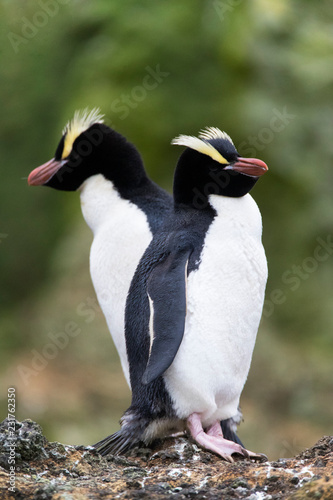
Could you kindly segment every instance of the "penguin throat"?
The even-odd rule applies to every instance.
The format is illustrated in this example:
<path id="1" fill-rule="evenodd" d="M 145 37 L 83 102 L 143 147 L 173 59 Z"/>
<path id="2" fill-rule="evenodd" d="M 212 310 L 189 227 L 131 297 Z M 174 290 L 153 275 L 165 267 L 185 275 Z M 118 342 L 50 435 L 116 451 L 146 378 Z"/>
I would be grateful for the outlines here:
<path id="1" fill-rule="evenodd" d="M 79 189 L 80 193 L 81 208 L 84 219 L 94 234 L 100 226 L 107 221 L 119 210 L 121 210 L 121 205 L 127 200 L 123 200 L 114 185 L 112 181 L 108 180 L 101 174 L 96 174 L 85 181 Z"/>

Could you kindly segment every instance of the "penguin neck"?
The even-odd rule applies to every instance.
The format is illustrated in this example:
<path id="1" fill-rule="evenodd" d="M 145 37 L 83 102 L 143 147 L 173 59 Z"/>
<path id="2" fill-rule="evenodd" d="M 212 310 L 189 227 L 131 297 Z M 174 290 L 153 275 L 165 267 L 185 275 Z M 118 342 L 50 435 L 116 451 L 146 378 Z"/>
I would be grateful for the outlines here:
<path id="1" fill-rule="evenodd" d="M 83 183 L 79 189 L 80 193 L 81 208 L 84 219 L 94 234 L 96 233 L 101 226 L 109 221 L 116 212 L 123 209 L 123 204 L 129 202 L 122 197 L 112 181 L 107 179 L 101 174 L 97 174 L 90 177 Z"/>
<path id="2" fill-rule="evenodd" d="M 100 165 L 99 168 L 95 173 L 102 173 L 106 179 L 112 183 L 122 198 L 130 199 L 136 191 L 148 182 L 148 178 L 140 155 L 134 145 L 129 142 L 121 135 L 110 129 L 107 138 L 96 153 L 93 160 L 95 165 Z"/>
<path id="3" fill-rule="evenodd" d="M 145 171 L 141 156 L 133 145 L 125 140 L 125 138 L 111 129 L 106 129 L 106 135 L 107 139 L 97 149 L 93 158 L 92 171 L 99 164 L 99 169 L 94 175 L 90 175 L 79 187 L 82 213 L 88 225 L 95 234 L 99 227 L 110 220 L 116 213 L 124 210 L 126 205 L 132 201 L 144 191 L 150 183 Z"/>
<path id="4" fill-rule="evenodd" d="M 175 170 L 173 186 L 173 192 L 175 207 L 184 207 L 201 210 L 207 208 L 209 204 L 207 195 L 206 193 L 202 194 L 198 186 L 205 185 L 205 180 L 203 177 L 203 170 L 198 163 L 198 154 L 194 151 L 190 149 L 186 149 L 181 155 L 179 159 Z"/>

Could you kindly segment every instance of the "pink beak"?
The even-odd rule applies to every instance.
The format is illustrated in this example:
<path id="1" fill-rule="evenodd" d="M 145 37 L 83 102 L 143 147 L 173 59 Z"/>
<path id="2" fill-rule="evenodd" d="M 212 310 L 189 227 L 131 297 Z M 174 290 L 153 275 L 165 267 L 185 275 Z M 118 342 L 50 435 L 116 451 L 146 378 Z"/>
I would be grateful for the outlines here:
<path id="1" fill-rule="evenodd" d="M 59 170 L 62 165 L 61 161 L 56 160 L 53 158 L 44 164 L 36 168 L 29 174 L 28 181 L 28 185 L 35 186 L 42 185 L 49 181 L 54 174 Z"/>
<path id="2" fill-rule="evenodd" d="M 230 165 L 229 169 L 246 174 L 252 176 L 258 177 L 264 174 L 268 169 L 266 163 L 258 159 L 254 158 L 247 158 L 239 157 L 236 162 Z"/>

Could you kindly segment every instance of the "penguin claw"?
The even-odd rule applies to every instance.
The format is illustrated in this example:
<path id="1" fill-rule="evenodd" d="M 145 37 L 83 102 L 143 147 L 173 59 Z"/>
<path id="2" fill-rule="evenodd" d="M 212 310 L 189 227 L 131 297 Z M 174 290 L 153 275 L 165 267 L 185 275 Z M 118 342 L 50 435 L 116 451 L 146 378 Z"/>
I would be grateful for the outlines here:
<path id="1" fill-rule="evenodd" d="M 268 457 L 265 454 L 261 453 L 257 453 L 249 452 L 248 458 L 259 462 L 266 462 L 268 461 Z"/>
<path id="2" fill-rule="evenodd" d="M 247 460 L 252 460 L 260 462 L 266 462 L 268 461 L 268 457 L 265 454 L 261 453 L 255 453 L 248 450 L 244 448 L 242 448 L 242 453 L 241 453 L 237 451 L 232 454 L 236 454 L 240 455 L 240 458 L 249 459 Z"/>
<path id="3" fill-rule="evenodd" d="M 231 453 L 231 455 L 224 454 L 220 453 L 217 453 L 225 460 L 230 462 L 234 462 L 238 459 L 236 458 L 237 456 L 241 461 L 242 459 L 249 460 L 253 460 L 257 462 L 267 462 L 268 458 L 265 454 L 261 453 L 255 453 L 248 450 L 242 447 L 242 449 L 241 450 L 237 450 Z M 233 456 L 234 455 L 236 456 L 234 459 Z"/>
<path id="4" fill-rule="evenodd" d="M 235 462 L 234 458 L 230 455 L 224 454 L 219 454 L 219 456 L 230 463 L 234 463 Z"/>

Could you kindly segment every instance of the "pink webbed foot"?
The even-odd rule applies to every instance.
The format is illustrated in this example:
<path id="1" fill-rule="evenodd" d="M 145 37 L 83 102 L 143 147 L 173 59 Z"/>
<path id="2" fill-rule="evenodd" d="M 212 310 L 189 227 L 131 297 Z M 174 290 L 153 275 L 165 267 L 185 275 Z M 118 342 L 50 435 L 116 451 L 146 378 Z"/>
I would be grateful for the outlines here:
<path id="1" fill-rule="evenodd" d="M 264 454 L 257 454 L 247 450 L 238 444 L 225 439 L 222 432 L 219 421 L 215 423 L 208 428 L 206 432 L 204 430 L 198 413 L 194 413 L 187 418 L 187 423 L 189 431 L 193 439 L 201 446 L 216 453 L 225 460 L 230 462 L 234 462 L 233 454 L 237 454 L 244 458 L 246 458 L 263 461 L 268 459 Z"/>

